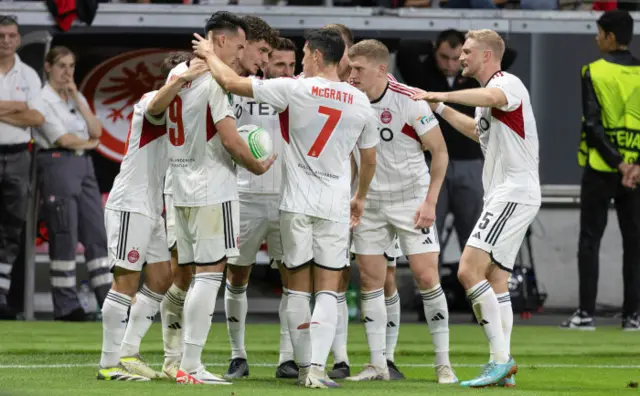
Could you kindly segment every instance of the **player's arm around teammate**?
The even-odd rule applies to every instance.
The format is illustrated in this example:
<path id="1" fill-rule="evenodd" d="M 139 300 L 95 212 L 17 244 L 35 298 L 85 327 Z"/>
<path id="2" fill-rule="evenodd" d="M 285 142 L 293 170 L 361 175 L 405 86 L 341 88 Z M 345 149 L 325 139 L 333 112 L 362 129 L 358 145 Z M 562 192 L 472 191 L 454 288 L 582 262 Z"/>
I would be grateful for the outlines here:
<path id="1" fill-rule="evenodd" d="M 476 107 L 476 139 L 480 142 L 485 158 L 483 181 L 485 189 L 485 204 L 481 215 L 462 253 L 458 276 L 472 304 L 476 318 L 483 329 L 490 346 L 490 360 L 479 377 L 469 381 L 462 381 L 461 386 L 480 387 L 491 385 L 515 386 L 516 363 L 509 353 L 513 317 L 508 286 L 509 273 L 513 267 L 517 253 L 529 227 L 539 210 L 541 199 L 538 169 L 539 147 L 537 129 L 528 91 L 520 79 L 513 75 L 501 71 L 500 62 L 504 52 L 504 41 L 496 32 L 489 30 L 469 31 L 460 57 L 464 76 L 476 78 L 483 88 L 443 93 L 423 92 L 415 95 L 415 99 L 423 99 L 431 102 L 431 106 L 447 120 L 463 120 L 470 125 L 470 119 L 445 106 L 442 102 L 452 102 Z M 469 137 L 469 130 L 461 131 Z"/>
<path id="2" fill-rule="evenodd" d="M 131 380 L 142 381 L 158 377 L 157 373 L 146 365 L 139 355 L 140 342 L 160 308 L 161 302 L 171 283 L 171 276 L 162 211 L 162 196 L 151 196 L 148 192 L 161 191 L 164 172 L 167 166 L 166 143 L 161 137 L 165 135 L 165 109 L 177 94 L 170 84 L 168 88 L 144 96 L 135 107 L 125 157 L 106 205 L 105 222 L 108 239 L 108 252 L 114 277 L 111 289 L 108 293 L 103 308 L 103 346 L 98 379 L 109 380 Z M 178 79 L 180 84 L 190 81 L 207 70 L 200 67 L 199 71 L 191 68 Z M 152 115 L 148 110 L 152 95 L 160 95 L 158 102 L 165 105 L 156 107 Z M 145 268 L 145 283 L 137 294 L 143 263 L 149 263 Z M 144 136 L 158 136 L 144 143 Z M 181 58 L 177 55 L 167 59 L 176 59 L 179 63 Z M 131 300 L 136 294 L 136 302 L 132 307 Z M 131 311 L 127 324 L 127 311 L 131 307 Z M 162 70 L 170 71 L 169 66 Z"/>

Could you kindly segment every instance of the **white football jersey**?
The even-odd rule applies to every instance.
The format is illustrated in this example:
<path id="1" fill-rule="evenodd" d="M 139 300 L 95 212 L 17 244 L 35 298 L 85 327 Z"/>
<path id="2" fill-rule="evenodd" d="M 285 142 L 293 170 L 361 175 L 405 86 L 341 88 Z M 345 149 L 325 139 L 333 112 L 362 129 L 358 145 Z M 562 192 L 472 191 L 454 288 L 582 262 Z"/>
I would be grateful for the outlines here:
<path id="1" fill-rule="evenodd" d="M 164 194 L 168 194 L 171 195 L 173 194 L 172 181 L 172 174 L 171 167 L 169 166 L 165 175 L 164 186 Z"/>
<path id="2" fill-rule="evenodd" d="M 238 167 L 237 179 L 238 191 L 243 193 L 270 194 L 279 194 L 282 182 L 282 154 L 284 145 L 284 141 L 282 137 L 280 118 L 283 113 L 279 113 L 270 105 L 266 103 L 257 103 L 254 99 L 233 95 L 233 103 L 238 127 L 246 125 L 255 125 L 263 128 L 269 135 L 273 143 L 273 151 L 279 155 L 275 162 L 269 170 L 262 175 L 256 175 L 241 167 Z"/>
<path id="3" fill-rule="evenodd" d="M 119 173 L 115 179 L 105 207 L 114 210 L 139 213 L 152 218 L 160 218 L 163 211 L 163 181 L 168 166 L 165 115 L 154 117 L 146 113 L 147 106 L 158 91 L 153 91 L 144 95 L 134 106 L 134 110 L 126 143 L 126 151 L 121 164 Z"/>
<path id="4" fill-rule="evenodd" d="M 377 163 L 375 173 L 369 188 L 366 203 L 368 207 L 384 204 L 385 206 L 402 205 L 416 200 L 426 198 L 430 180 L 429 172 L 422 147 L 421 137 L 440 124 L 425 101 L 415 101 L 411 99 L 414 88 L 396 82 L 390 81 L 381 97 L 371 102 L 372 107 L 380 122 L 379 127 L 380 144 L 376 147 L 377 155 Z M 354 150 L 356 164 L 360 163 L 358 150 Z"/>
<path id="5" fill-rule="evenodd" d="M 284 142 L 284 173 L 280 209 L 288 212 L 299 213 L 341 223 L 348 223 L 350 211 L 350 154 L 355 147 L 372 148 L 378 144 L 377 121 L 366 95 L 348 83 L 332 81 L 319 77 L 297 79 L 283 78 L 253 81 L 253 93 L 257 102 L 271 104 L 282 116 L 280 120 Z"/>
<path id="6" fill-rule="evenodd" d="M 539 145 L 537 129 L 528 90 L 519 78 L 509 73 L 498 71 L 487 83 L 486 88 L 500 88 L 507 98 L 508 104 L 499 108 L 476 108 L 476 120 L 480 143 L 485 159 L 483 173 L 484 201 L 502 201 L 536 205 L 541 205 L 541 193 L 539 177 Z"/>
<path id="7" fill-rule="evenodd" d="M 167 124 L 170 164 L 172 168 L 172 181 L 174 205 L 192 207 L 205 206 L 238 199 L 236 180 L 236 170 L 231 156 L 223 146 L 214 125 L 226 117 L 234 118 L 233 110 L 231 106 L 231 95 L 224 91 L 208 72 L 207 73 L 184 85 L 167 111 Z M 170 72 L 169 79 L 174 78 L 188 69 L 187 63 L 181 63 Z"/>

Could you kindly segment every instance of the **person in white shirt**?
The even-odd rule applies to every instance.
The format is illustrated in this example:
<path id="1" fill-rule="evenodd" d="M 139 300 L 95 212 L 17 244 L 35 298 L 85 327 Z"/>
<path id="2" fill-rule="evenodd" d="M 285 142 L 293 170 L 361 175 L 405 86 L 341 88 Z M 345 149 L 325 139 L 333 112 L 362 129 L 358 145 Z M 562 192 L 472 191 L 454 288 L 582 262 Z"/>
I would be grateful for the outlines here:
<path id="1" fill-rule="evenodd" d="M 194 45 L 196 55 L 205 58 L 215 78 L 228 90 L 239 95 L 255 98 L 258 103 L 267 103 L 283 114 L 281 121 L 284 142 L 284 172 L 280 208 L 281 212 L 280 221 L 285 265 L 289 271 L 289 295 L 287 303 L 287 318 L 299 371 L 299 381 L 307 387 L 316 388 L 337 387 L 336 383 L 325 375 L 325 364 L 335 335 L 337 316 L 337 296 L 342 270 L 348 263 L 349 228 L 358 224 L 363 210 L 365 196 L 375 168 L 375 147 L 378 143 L 377 122 L 365 95 L 352 86 L 338 79 L 337 66 L 344 53 L 345 45 L 339 33 L 331 29 L 321 29 L 308 33 L 303 62 L 305 78 L 294 79 L 284 78 L 261 80 L 239 77 L 213 54 L 209 42 L 197 35 Z M 358 190 L 350 204 L 350 153 L 356 145 L 360 148 L 361 160 Z M 311 316 L 309 301 L 315 288 L 315 308 Z"/>
<path id="2" fill-rule="evenodd" d="M 0 199 L 3 203 L 0 207 L 0 320 L 15 320 L 18 311 L 9 306 L 9 296 L 14 294 L 16 287 L 11 288 L 11 277 L 17 278 L 21 268 L 13 269 L 13 264 L 17 260 L 22 245 L 21 240 L 28 209 L 28 196 L 30 181 L 30 170 L 32 139 L 32 128 L 41 126 L 44 122 L 45 108 L 40 96 L 42 83 L 36 71 L 21 60 L 16 51 L 20 47 L 21 37 L 16 16 L 0 15 L 0 159 L 3 165 L 0 169 Z"/>
<path id="3" fill-rule="evenodd" d="M 278 223 L 277 210 L 277 200 L 280 184 L 281 164 L 279 159 L 268 173 L 258 176 L 241 167 L 238 168 L 237 186 L 239 195 L 240 211 L 239 238 L 241 242 L 238 256 L 229 258 L 227 264 L 227 275 L 224 301 L 227 327 L 231 346 L 231 358 L 228 369 L 223 377 L 231 379 L 249 376 L 249 367 L 244 339 L 246 319 L 248 307 L 247 288 L 252 267 L 255 262 L 257 253 L 263 241 L 267 238 L 270 256 L 274 260 L 281 260 L 282 249 L 280 243 L 279 228 L 273 228 L 273 224 Z M 278 33 L 260 18 L 248 15 L 241 18 L 248 27 L 246 45 L 241 57 L 234 67 L 238 74 L 244 76 L 254 76 L 269 63 L 269 54 L 277 43 Z M 260 125 L 269 133 L 274 144 L 274 151 L 279 153 L 282 145 L 279 129 L 279 121 L 276 112 L 265 105 L 259 107 L 256 103 L 234 95 L 233 104 L 238 127 L 245 125 Z M 275 206 L 269 204 L 274 202 L 272 194 L 275 194 Z M 276 210 L 274 219 L 273 206 Z"/>
<path id="4" fill-rule="evenodd" d="M 167 125 L 169 137 L 169 156 L 172 169 L 173 201 L 175 212 L 178 262 L 184 271 L 191 271 L 195 265 L 194 283 L 184 304 L 184 351 L 176 379 L 179 384 L 231 384 L 229 382 L 208 372 L 201 362 L 202 350 L 207 339 L 227 259 L 239 256 L 239 208 L 235 160 L 255 174 L 264 174 L 274 162 L 275 156 L 261 163 L 254 158 L 247 144 L 238 133 L 231 103 L 232 95 L 226 91 L 207 73 L 182 87 L 178 95 L 168 110 Z M 228 12 L 221 11 L 214 13 L 207 23 L 205 30 L 213 45 L 213 50 L 228 65 L 232 65 L 239 60 L 246 43 L 245 34 L 249 29 L 241 18 Z M 183 62 L 171 71 L 170 76 L 182 73 L 189 66 Z"/>
<path id="5" fill-rule="evenodd" d="M 438 263 L 440 248 L 435 225 L 435 209 L 448 164 L 448 153 L 438 122 L 428 105 L 411 99 L 415 89 L 400 83 L 388 81 L 386 76 L 389 54 L 387 47 L 377 40 L 363 40 L 349 49 L 352 84 L 366 93 L 381 123 L 379 131 L 381 142 L 377 147 L 377 167 L 367 198 L 366 209 L 359 225 L 354 229 L 352 250 L 356 255 L 356 261 L 361 274 L 361 314 L 368 319 L 365 325 L 371 356 L 371 362 L 362 372 L 348 380 L 359 381 L 390 378 L 385 355 L 385 332 L 387 321 L 383 289 L 385 281 L 387 260 L 383 256 L 397 234 L 402 252 L 406 255 L 423 299 L 424 310 L 434 346 L 436 372 L 439 383 L 457 383 L 449 359 L 448 303 L 439 282 Z M 424 150 L 429 150 L 433 158 L 430 171 L 424 159 Z"/>
<path id="6" fill-rule="evenodd" d="M 280 319 L 280 356 L 275 378 L 298 378 L 298 368 L 293 359 L 293 351 L 286 318 L 286 305 L 288 293 L 287 270 L 282 268 L 282 246 L 280 232 L 279 196 L 282 176 L 282 165 L 280 157 L 265 175 L 257 176 L 242 168 L 238 168 L 238 187 L 240 202 L 240 254 L 237 258 L 229 259 L 227 270 L 227 289 L 225 295 L 225 312 L 227 316 L 227 325 L 232 347 L 232 359 L 225 377 L 231 378 L 248 375 L 249 371 L 244 341 L 247 302 L 246 291 L 252 266 L 264 240 L 267 244 L 268 254 L 273 268 L 280 270 L 283 288 L 279 309 Z M 281 132 L 280 116 L 272 106 L 262 103 L 258 104 L 252 99 L 234 95 L 234 104 L 238 127 L 245 125 L 255 125 L 264 128 L 269 134 L 273 143 L 274 152 L 282 152 L 284 144 Z M 284 38 L 276 38 L 274 46 L 268 57 L 268 63 L 262 67 L 265 78 L 292 77 L 295 67 L 295 46 L 291 40 Z M 257 17 L 243 17 L 250 26 L 250 31 L 254 30 L 249 20 Z M 243 59 L 251 53 L 245 49 Z"/>
<path id="7" fill-rule="evenodd" d="M 490 360 L 480 376 L 472 380 L 460 382 L 462 386 L 479 387 L 496 384 L 510 387 L 515 386 L 516 363 L 510 354 L 510 343 L 513 315 L 508 288 L 508 279 L 518 252 L 528 229 L 538 213 L 541 202 L 539 175 L 539 146 L 537 128 L 528 90 L 519 78 L 499 69 L 506 45 L 499 34 L 491 30 L 476 30 L 467 33 L 461 56 L 464 77 L 476 78 L 483 88 L 442 93 L 422 92 L 415 95 L 414 99 L 424 99 L 431 103 L 431 107 L 456 129 L 480 144 L 485 158 L 483 169 L 484 208 L 462 253 L 458 276 L 472 304 L 478 323 L 482 326 L 490 346 Z M 443 104 L 443 101 L 477 107 L 474 120 Z"/>
<path id="8" fill-rule="evenodd" d="M 389 369 L 390 379 L 404 379 L 403 375 L 394 363 L 394 354 L 398 339 L 400 323 L 400 300 L 395 279 L 395 274 L 397 258 L 403 255 L 397 244 L 397 235 L 393 242 L 385 252 L 387 260 L 387 271 L 384 286 L 385 303 L 387 311 L 386 340 L 386 350 L 387 364 Z M 338 291 L 338 317 L 336 333 L 331 349 L 334 360 L 333 369 L 326 374 L 332 379 L 343 379 L 351 376 L 350 367 L 347 350 L 347 345 L 349 317 L 346 294 L 350 281 L 351 267 L 347 266 L 342 272 L 342 277 L 340 287 Z M 338 67 L 339 80 L 351 83 L 350 77 L 351 71 L 348 53 L 349 48 L 355 43 L 352 31 L 346 26 L 342 24 L 327 24 L 322 29 L 334 29 L 340 33 L 345 43 L 345 51 Z M 352 191 L 355 192 L 357 188 L 357 176 L 358 165 L 352 157 Z M 389 81 L 397 81 L 389 72 L 387 76 Z"/>
<path id="9" fill-rule="evenodd" d="M 120 173 L 116 177 L 105 207 L 105 227 L 107 232 L 109 258 L 114 280 L 103 305 L 103 346 L 97 378 L 101 380 L 144 381 L 159 377 L 157 373 L 146 365 L 139 354 L 141 340 L 148 330 L 159 310 L 161 301 L 171 282 L 171 276 L 164 224 L 162 194 L 164 176 L 168 165 L 165 118 L 165 111 L 176 95 L 179 88 L 204 72 L 202 65 L 196 64 L 173 81 L 166 84 L 158 91 L 147 92 L 135 106 Z M 174 65 L 186 56 L 178 54 L 169 57 L 163 64 Z M 145 281 L 139 292 L 140 273 L 145 263 Z M 131 301 L 134 294 L 137 302 L 131 307 Z M 171 68 L 163 67 L 166 75 Z"/>
<path id="10" fill-rule="evenodd" d="M 86 313 L 81 304 L 76 287 L 76 252 L 79 241 L 84 247 L 84 256 L 91 287 L 101 308 L 112 283 L 112 276 L 109 271 L 107 237 L 104 227 L 103 203 L 89 150 L 97 147 L 102 131 L 102 125 L 91 109 L 83 94 L 78 90 L 74 80 L 76 56 L 69 48 L 57 46 L 50 49 L 45 57 L 44 67 L 47 77 L 41 96 L 46 108 L 45 123 L 36 132 L 36 141 L 41 148 L 37 156 L 37 172 L 43 201 L 42 212 L 48 230 L 52 296 L 55 319 L 76 321 L 95 320 L 94 312 Z"/>

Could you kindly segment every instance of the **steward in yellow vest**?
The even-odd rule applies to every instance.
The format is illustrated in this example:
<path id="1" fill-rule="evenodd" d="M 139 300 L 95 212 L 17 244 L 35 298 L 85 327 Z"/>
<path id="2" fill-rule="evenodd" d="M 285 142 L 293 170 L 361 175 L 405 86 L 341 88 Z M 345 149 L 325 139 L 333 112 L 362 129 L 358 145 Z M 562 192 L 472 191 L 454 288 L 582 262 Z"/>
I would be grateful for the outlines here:
<path id="1" fill-rule="evenodd" d="M 621 326 L 625 330 L 640 330 L 640 324 L 637 313 L 640 294 L 640 188 L 632 189 L 623 185 L 636 171 L 635 163 L 640 160 L 640 61 L 629 52 L 628 47 L 633 35 L 633 19 L 627 11 L 615 10 L 604 13 L 598 21 L 597 44 L 604 57 L 581 68 L 582 84 L 583 127 L 578 156 L 579 163 L 584 169 L 581 184 L 580 207 L 580 228 L 578 252 L 579 290 L 579 309 L 567 320 L 560 325 L 564 328 L 590 330 L 595 330 L 595 313 L 599 268 L 600 243 L 606 226 L 610 203 L 614 201 L 621 232 L 623 252 L 619 255 L 623 262 L 623 301 Z"/>

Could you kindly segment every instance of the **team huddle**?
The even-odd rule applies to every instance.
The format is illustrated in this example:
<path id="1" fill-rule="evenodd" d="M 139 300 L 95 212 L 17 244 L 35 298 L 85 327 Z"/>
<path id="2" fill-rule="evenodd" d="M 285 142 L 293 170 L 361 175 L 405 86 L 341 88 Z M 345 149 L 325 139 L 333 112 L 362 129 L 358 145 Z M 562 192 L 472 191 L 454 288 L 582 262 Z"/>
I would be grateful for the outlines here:
<path id="1" fill-rule="evenodd" d="M 296 46 L 256 17 L 217 12 L 206 22 L 205 37 L 194 34 L 193 53 L 173 53 L 163 61 L 164 86 L 143 96 L 134 108 L 124 159 L 106 204 L 105 219 L 114 282 L 103 306 L 103 346 L 97 378 L 104 380 L 144 381 L 166 377 L 182 384 L 231 384 L 231 380 L 250 375 L 244 336 L 247 311 L 247 284 L 260 247 L 266 240 L 271 266 L 279 270 L 284 290 L 280 304 L 280 355 L 275 377 L 297 379 L 299 385 L 314 388 L 338 387 L 336 380 L 358 381 L 404 379 L 394 361 L 400 318 L 400 302 L 395 283 L 395 258 L 406 255 L 420 291 L 435 354 L 435 371 L 438 383 L 470 387 L 515 386 L 516 363 L 509 351 L 513 317 L 507 282 L 523 239 L 540 206 L 537 130 L 528 92 L 520 79 L 499 69 L 505 42 L 492 30 L 469 31 L 462 54 L 463 75 L 477 79 L 483 88 L 443 93 L 422 91 L 396 82 L 387 71 L 390 50 L 378 40 L 364 40 L 354 44 L 351 32 L 344 25 L 330 25 L 307 33 L 301 74 L 294 77 Z M 447 149 L 435 113 L 481 146 L 485 159 L 483 171 L 484 209 L 462 254 L 458 275 L 490 346 L 490 358 L 478 377 L 460 383 L 449 360 L 449 319 L 447 302 L 438 277 L 439 240 L 435 224 L 435 208 L 448 165 Z M 370 363 L 352 376 L 347 353 L 348 314 L 345 296 L 353 256 L 361 278 L 361 313 L 370 352 Z M 225 310 L 232 354 L 228 370 L 223 376 L 212 375 L 201 362 L 218 294 L 223 281 Z M 161 316 L 165 358 L 161 372 L 154 371 L 141 357 L 140 344 L 159 311 Z M 237 130 L 256 125 L 269 132 L 276 154 L 261 162 Z M 477 106 L 475 120 L 447 106 L 444 102 Z M 330 353 L 334 358 L 333 369 L 325 368 Z M 424 150 L 432 152 L 429 166 L 425 160 Z M 143 287 L 138 287 L 143 267 L 145 272 Z"/>

